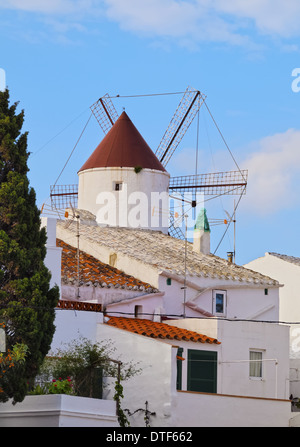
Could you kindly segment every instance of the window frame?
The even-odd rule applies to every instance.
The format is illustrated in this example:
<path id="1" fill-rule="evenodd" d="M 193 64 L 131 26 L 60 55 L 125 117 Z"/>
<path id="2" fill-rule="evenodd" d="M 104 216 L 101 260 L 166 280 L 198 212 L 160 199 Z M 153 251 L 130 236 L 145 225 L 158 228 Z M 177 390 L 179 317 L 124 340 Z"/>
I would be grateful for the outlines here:
<path id="1" fill-rule="evenodd" d="M 118 191 L 118 192 L 123 190 L 123 181 L 114 181 L 113 185 L 113 189 L 114 191 Z"/>
<path id="2" fill-rule="evenodd" d="M 263 360 L 264 354 L 264 350 L 260 349 L 253 348 L 249 349 L 249 379 L 254 380 L 263 380 L 264 375 Z M 259 376 L 257 373 L 253 374 L 251 374 L 251 369 L 252 371 L 257 369 L 257 366 L 252 363 L 255 361 L 255 363 L 259 363 Z M 251 359 L 251 353 L 260 354 L 260 359 Z"/>
<path id="3" fill-rule="evenodd" d="M 227 290 L 215 289 L 212 292 L 212 311 L 213 315 L 220 316 L 226 316 L 227 314 Z M 220 295 L 218 294 L 223 295 L 223 305 L 222 303 L 223 308 L 223 312 L 218 312 L 217 309 L 217 295 Z"/>

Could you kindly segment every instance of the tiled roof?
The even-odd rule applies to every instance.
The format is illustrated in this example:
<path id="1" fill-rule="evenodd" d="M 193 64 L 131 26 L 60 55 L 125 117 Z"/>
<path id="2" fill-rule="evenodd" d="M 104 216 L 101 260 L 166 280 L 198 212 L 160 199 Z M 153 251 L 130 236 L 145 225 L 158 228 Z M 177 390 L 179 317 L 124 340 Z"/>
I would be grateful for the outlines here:
<path id="1" fill-rule="evenodd" d="M 181 275 L 185 275 L 185 242 L 157 231 L 146 230 L 92 225 L 82 222 L 80 225 L 80 238 L 92 249 L 91 253 L 95 255 L 99 250 L 97 247 L 103 247 L 112 252 L 119 253 L 139 262 L 142 264 L 156 268 L 158 272 L 164 272 L 172 274 Z M 207 255 L 194 252 L 192 244 L 188 242 L 187 252 L 186 273 L 191 276 L 217 278 L 223 280 L 231 280 L 251 284 L 267 286 L 278 286 L 278 281 L 260 273 L 232 263 L 230 263 L 226 260 L 211 254 Z M 76 222 L 71 222 L 66 229 L 63 221 L 57 221 L 57 232 L 58 236 L 65 240 L 73 239 L 75 244 L 77 231 Z"/>
<path id="2" fill-rule="evenodd" d="M 77 301 L 72 300 L 72 301 L 63 299 L 58 301 L 56 308 L 67 310 L 90 311 L 88 312 L 102 312 L 102 304 L 98 303 L 83 302 Z"/>
<path id="3" fill-rule="evenodd" d="M 120 317 L 114 317 L 110 316 L 106 324 L 121 329 L 141 335 L 153 338 L 186 341 L 215 344 L 221 344 L 218 340 L 196 332 L 172 326 L 165 323 L 154 322 L 150 320 Z"/>
<path id="4" fill-rule="evenodd" d="M 126 274 L 115 268 L 101 262 L 92 256 L 80 250 L 80 285 L 92 285 L 102 287 L 109 287 L 126 289 L 131 290 L 140 290 L 149 293 L 157 290 L 152 288 L 150 284 L 145 283 L 133 277 Z M 76 284 L 77 278 L 77 249 L 67 244 L 61 240 L 57 238 L 57 246 L 62 248 L 61 278 L 63 284 Z"/>
<path id="5" fill-rule="evenodd" d="M 284 255 L 272 252 L 267 253 L 270 255 L 278 258 L 293 264 L 300 266 L 300 258 L 298 257 L 291 256 L 287 255 Z"/>

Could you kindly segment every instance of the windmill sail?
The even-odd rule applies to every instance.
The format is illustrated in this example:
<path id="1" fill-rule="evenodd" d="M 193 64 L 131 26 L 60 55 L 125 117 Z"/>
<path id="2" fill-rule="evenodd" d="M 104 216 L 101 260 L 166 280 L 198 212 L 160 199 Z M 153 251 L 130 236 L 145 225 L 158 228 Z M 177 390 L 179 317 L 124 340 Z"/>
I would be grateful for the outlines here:
<path id="1" fill-rule="evenodd" d="M 157 157 L 163 165 L 165 167 L 176 149 L 201 106 L 205 98 L 201 92 L 190 87 L 188 87 L 184 94 L 182 99 L 178 106 L 162 139 L 155 153 Z"/>
<path id="2" fill-rule="evenodd" d="M 206 195 L 217 195 L 221 194 L 232 195 L 242 195 L 246 193 L 247 180 L 248 174 L 248 170 L 240 170 L 238 171 L 233 171 L 210 173 L 194 175 L 172 177 L 170 178 L 169 191 L 183 194 L 187 192 L 200 192 Z"/>
<path id="3" fill-rule="evenodd" d="M 91 110 L 99 124 L 105 134 L 109 131 L 118 118 L 118 114 L 108 94 L 106 94 L 102 97 L 90 107 Z"/>

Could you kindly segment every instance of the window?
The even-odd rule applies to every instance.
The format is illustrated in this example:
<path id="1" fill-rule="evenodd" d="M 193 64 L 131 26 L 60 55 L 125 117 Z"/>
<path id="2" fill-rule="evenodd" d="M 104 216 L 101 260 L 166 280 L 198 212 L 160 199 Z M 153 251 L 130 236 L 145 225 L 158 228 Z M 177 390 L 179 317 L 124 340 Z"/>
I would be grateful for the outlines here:
<path id="1" fill-rule="evenodd" d="M 254 350 L 250 350 L 250 354 L 249 371 L 249 376 L 252 378 L 262 378 L 262 358 L 263 354 L 262 351 Z"/>
<path id="2" fill-rule="evenodd" d="M 188 370 L 187 377 L 188 375 L 187 391 L 194 391 L 212 393 L 217 393 L 217 352 L 213 351 L 192 350 L 188 350 Z"/>
<path id="3" fill-rule="evenodd" d="M 122 182 L 114 182 L 114 190 L 117 191 L 121 191 L 122 189 Z"/>
<path id="4" fill-rule="evenodd" d="M 172 283 L 171 278 L 167 278 L 166 283 L 167 285 L 171 285 L 171 281 Z"/>
<path id="5" fill-rule="evenodd" d="M 214 290 L 213 293 L 213 314 L 216 315 L 224 316 L 226 315 L 227 301 L 227 295 L 226 291 Z"/>
<path id="6" fill-rule="evenodd" d="M 139 318 L 141 317 L 143 308 L 142 305 L 135 305 L 134 310 L 134 312 L 135 318 Z"/>
<path id="7" fill-rule="evenodd" d="M 117 258 L 117 254 L 115 253 L 113 253 L 109 255 L 109 265 L 113 267 L 117 266 L 116 265 Z"/>

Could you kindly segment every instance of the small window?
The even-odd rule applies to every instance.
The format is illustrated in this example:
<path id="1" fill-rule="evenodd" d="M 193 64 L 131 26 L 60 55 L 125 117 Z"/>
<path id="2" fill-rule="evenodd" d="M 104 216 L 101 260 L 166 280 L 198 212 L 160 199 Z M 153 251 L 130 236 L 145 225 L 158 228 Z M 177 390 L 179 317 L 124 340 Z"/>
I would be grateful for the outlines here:
<path id="1" fill-rule="evenodd" d="M 171 285 L 172 280 L 170 279 L 172 278 L 167 278 L 166 283 L 167 285 Z"/>
<path id="2" fill-rule="evenodd" d="M 141 317 L 142 313 L 142 306 L 140 305 L 135 305 L 134 310 L 134 314 L 136 319 L 137 318 Z"/>
<path id="3" fill-rule="evenodd" d="M 115 182 L 114 185 L 114 190 L 117 191 L 121 191 L 122 189 L 122 182 Z"/>
<path id="4" fill-rule="evenodd" d="M 250 350 L 250 351 L 249 374 L 250 378 L 262 378 L 262 359 L 263 355 L 262 351 L 254 350 Z"/>
<path id="5" fill-rule="evenodd" d="M 117 258 L 117 254 L 115 253 L 113 253 L 109 255 L 109 265 L 113 267 L 117 266 L 116 265 Z"/>
<path id="6" fill-rule="evenodd" d="M 264 289 L 264 294 L 267 295 L 268 295 L 268 289 L 266 289 L 268 288 Z"/>
<path id="7" fill-rule="evenodd" d="M 226 315 L 227 301 L 227 296 L 226 291 L 214 290 L 213 293 L 213 314 L 216 315 L 224 316 Z"/>

